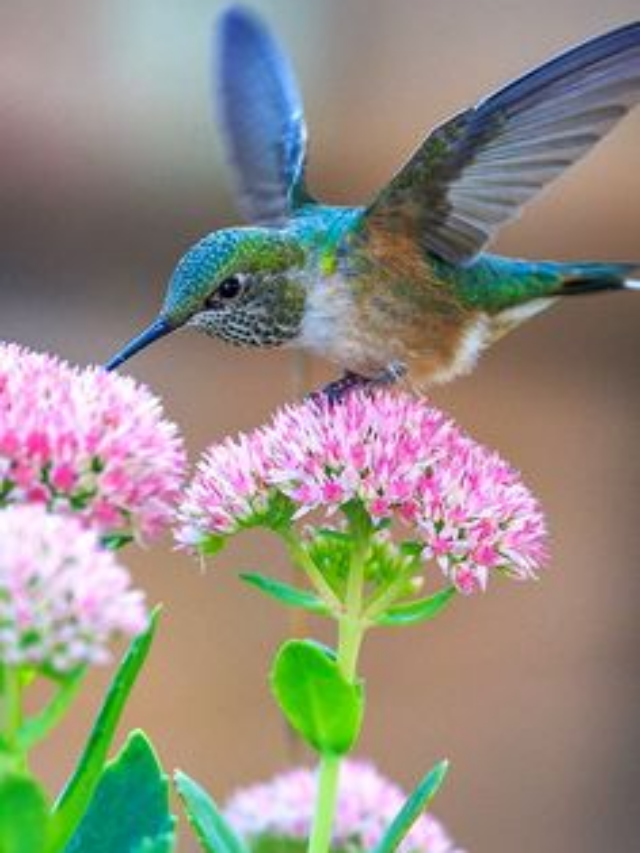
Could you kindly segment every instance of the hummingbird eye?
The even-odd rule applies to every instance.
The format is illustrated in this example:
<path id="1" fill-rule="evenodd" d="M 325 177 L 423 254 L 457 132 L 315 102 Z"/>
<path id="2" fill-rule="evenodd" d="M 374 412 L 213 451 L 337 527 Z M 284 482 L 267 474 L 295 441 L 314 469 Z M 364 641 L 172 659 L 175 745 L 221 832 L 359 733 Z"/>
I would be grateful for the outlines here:
<path id="1" fill-rule="evenodd" d="M 218 297 L 225 300 L 232 299 L 239 295 L 242 288 L 242 282 L 238 276 L 232 276 L 222 282 L 217 289 L 216 294 Z"/>
<path id="2" fill-rule="evenodd" d="M 240 276 L 232 276 L 222 281 L 213 293 L 209 296 L 205 302 L 205 307 L 209 309 L 219 308 L 223 303 L 234 299 L 240 294 L 243 288 L 243 282 Z"/>

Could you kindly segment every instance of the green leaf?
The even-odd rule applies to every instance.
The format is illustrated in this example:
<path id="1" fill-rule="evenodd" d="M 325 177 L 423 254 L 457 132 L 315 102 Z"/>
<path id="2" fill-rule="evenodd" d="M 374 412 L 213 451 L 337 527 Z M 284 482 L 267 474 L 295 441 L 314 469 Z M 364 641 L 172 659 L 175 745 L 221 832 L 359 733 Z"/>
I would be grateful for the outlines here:
<path id="1" fill-rule="evenodd" d="M 199 540 L 196 546 L 199 553 L 204 557 L 211 557 L 215 556 L 225 547 L 228 537 L 214 534 L 207 534 L 206 536 Z"/>
<path id="2" fill-rule="evenodd" d="M 285 643 L 278 652 L 271 673 L 271 688 L 287 720 L 309 745 L 322 754 L 341 755 L 349 751 L 356 741 L 362 721 L 364 700 L 362 685 L 349 683 L 343 676 L 331 651 L 311 641 L 292 640 Z"/>
<path id="3" fill-rule="evenodd" d="M 117 758 L 106 765 L 88 809 L 65 849 L 65 853 L 147 853 L 154 851 L 169 851 L 173 849 L 175 820 L 169 810 L 168 779 L 163 773 L 151 744 L 141 731 L 133 731 Z"/>
<path id="4" fill-rule="evenodd" d="M 415 822 L 423 812 L 429 802 L 437 792 L 444 780 L 449 768 L 449 761 L 441 761 L 424 777 L 404 804 L 386 831 L 382 839 L 374 849 L 373 853 L 394 853 L 407 835 Z"/>
<path id="5" fill-rule="evenodd" d="M 35 781 L 25 775 L 7 774 L 0 781 L 0 853 L 41 853 L 46 847 L 49 825 L 48 806 L 45 794 Z"/>
<path id="6" fill-rule="evenodd" d="M 249 572 L 240 574 L 240 579 L 253 586 L 269 597 L 275 599 L 288 606 L 300 608 L 310 612 L 323 615 L 329 612 L 325 603 L 314 593 L 296 587 L 257 573 Z"/>
<path id="7" fill-rule="evenodd" d="M 247 853 L 247 849 L 242 841 L 235 833 L 223 816 L 212 799 L 204 789 L 187 775 L 179 770 L 174 775 L 174 782 L 190 823 L 201 846 L 206 853 Z"/>
<path id="8" fill-rule="evenodd" d="M 450 603 L 456 593 L 456 587 L 450 586 L 430 596 L 405 603 L 392 606 L 386 611 L 374 619 L 377 624 L 387 626 L 399 626 L 412 625 L 433 619 Z"/>
<path id="9" fill-rule="evenodd" d="M 132 688 L 148 655 L 155 633 L 159 616 L 159 608 L 155 608 L 146 631 L 135 637 L 114 676 L 89 738 L 72 776 L 69 780 L 54 807 L 54 832 L 50 850 L 54 853 L 63 849 L 86 810 L 101 776 L 117 726 Z"/>
<path id="10" fill-rule="evenodd" d="M 102 545 L 108 550 L 119 550 L 134 541 L 134 535 L 124 532 L 117 533 L 105 534 L 102 538 Z"/>

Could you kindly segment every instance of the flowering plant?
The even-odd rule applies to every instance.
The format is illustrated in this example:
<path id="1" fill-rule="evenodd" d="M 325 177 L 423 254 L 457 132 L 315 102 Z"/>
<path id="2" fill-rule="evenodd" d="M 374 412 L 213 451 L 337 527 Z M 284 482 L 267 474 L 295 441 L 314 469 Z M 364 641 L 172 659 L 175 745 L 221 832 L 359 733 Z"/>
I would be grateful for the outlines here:
<path id="1" fill-rule="evenodd" d="M 150 620 L 143 593 L 132 588 L 130 576 L 114 551 L 131 540 L 155 536 L 169 525 L 185 468 L 185 454 L 176 427 L 163 418 L 158 399 L 129 379 L 108 375 L 99 369 L 77 370 L 54 358 L 10 345 L 0 345 L 0 850 L 7 853 L 50 853 L 92 850 L 97 826 L 109 849 L 133 850 L 148 837 L 159 844 L 144 850 L 171 849 L 174 822 L 169 814 L 166 787 L 153 751 L 142 733 L 133 733 L 115 762 L 105 763 L 127 697 L 148 652 L 155 628 L 155 616 Z M 129 652 L 122 661 L 74 773 L 54 805 L 29 768 L 30 752 L 53 731 L 70 707 L 91 667 L 111 660 L 110 645 L 118 637 L 133 638 Z M 128 791 L 132 810 L 140 803 L 140 785 L 144 794 L 145 819 L 114 813 L 108 802 L 115 778 Z M 50 697 L 36 712 L 27 714 L 25 696 L 36 682 L 48 682 Z M 116 826 L 124 845 L 113 841 Z"/>
<path id="2" fill-rule="evenodd" d="M 134 731 L 116 758 L 107 760 L 118 720 L 150 648 L 156 625 L 115 551 L 132 540 L 148 538 L 174 522 L 179 547 L 206 559 L 213 559 L 230 538 L 252 528 L 264 528 L 281 539 L 302 583 L 256 573 L 241 575 L 244 581 L 274 601 L 335 622 L 338 636 L 335 650 L 312 640 L 288 639 L 276 653 L 270 675 L 271 690 L 287 722 L 320 757 L 316 772 L 300 768 L 235 794 L 222 810 L 188 775 L 176 773 L 176 788 L 204 851 L 219 853 L 326 853 L 330 850 L 417 853 L 456 853 L 455 844 L 435 817 L 422 814 L 444 779 L 448 762 L 440 761 L 407 798 L 370 765 L 351 758 L 364 718 L 365 688 L 357 661 L 367 631 L 380 626 L 402 627 L 435 619 L 460 595 L 484 591 L 497 576 L 532 579 L 544 560 L 546 535 L 541 509 L 511 467 L 463 433 L 453 422 L 421 400 L 402 393 L 353 391 L 337 402 L 320 397 L 282 409 L 266 426 L 209 448 L 185 492 L 181 487 L 186 460 L 177 429 L 163 419 L 157 399 L 134 382 L 93 369 L 78 371 L 57 360 L 12 346 L 0 348 L 0 835 L 0 851 L 59 853 L 168 853 L 176 847 L 174 819 L 169 810 L 167 782 L 146 735 Z M 91 666 L 108 661 L 113 638 L 134 638 L 118 669 L 74 773 L 54 805 L 29 769 L 30 750 L 50 734 L 70 706 Z M 35 714 L 26 715 L 24 697 L 35 679 L 51 684 L 51 697 Z"/>
<path id="3" fill-rule="evenodd" d="M 406 626 L 429 620 L 444 611 L 458 592 L 466 595 L 485 589 L 493 575 L 502 575 L 521 580 L 532 578 L 545 558 L 546 531 L 540 508 L 512 468 L 464 434 L 454 423 L 422 401 L 400 392 L 354 390 L 337 403 L 323 397 L 281 410 L 267 426 L 210 448 L 200 463 L 179 512 L 178 542 L 184 547 L 205 556 L 215 556 L 229 538 L 251 527 L 264 527 L 279 536 L 309 589 L 251 572 L 242 578 L 272 599 L 336 621 L 338 638 L 335 651 L 311 640 L 288 640 L 276 654 L 270 678 L 272 691 L 287 721 L 320 757 L 317 779 L 303 771 L 237 797 L 229 806 L 228 818 L 245 838 L 238 841 L 262 851 L 265 839 L 309 839 L 309 853 L 325 853 L 331 846 L 385 853 L 402 845 L 404 850 L 450 850 L 450 844 L 421 842 L 413 823 L 439 787 L 448 766 L 444 761 L 434 767 L 403 806 L 392 821 L 388 809 L 375 808 L 384 825 L 341 829 L 339 780 L 342 759 L 354 749 L 364 715 L 364 683 L 358 672 L 359 651 L 367 631 L 377 626 Z M 355 803 L 376 776 L 349 763 L 342 772 L 343 796 Z M 177 784 L 197 827 L 200 801 L 185 776 Z M 428 570 L 433 564 L 445 582 L 425 592 Z M 278 818 L 278 809 L 294 802 L 292 821 Z M 295 785 L 314 789 L 315 805 L 310 810 L 308 797 Z M 266 808 L 265 789 L 275 805 Z"/>

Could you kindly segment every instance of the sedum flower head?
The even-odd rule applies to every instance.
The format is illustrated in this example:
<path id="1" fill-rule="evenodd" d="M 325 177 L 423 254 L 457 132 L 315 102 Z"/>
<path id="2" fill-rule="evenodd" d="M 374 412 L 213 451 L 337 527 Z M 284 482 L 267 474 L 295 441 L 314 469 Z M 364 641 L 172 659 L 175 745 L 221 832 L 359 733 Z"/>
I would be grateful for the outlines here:
<path id="1" fill-rule="evenodd" d="M 248 435 L 241 435 L 236 439 L 227 438 L 224 442 L 210 447 L 199 464 L 198 473 L 192 483 L 182 507 L 183 526 L 180 535 L 184 544 L 197 544 L 206 531 L 216 534 L 230 534 L 235 532 L 241 524 L 261 516 L 267 511 L 271 492 L 267 484 L 267 452 L 263 444 L 261 431 Z"/>
<path id="2" fill-rule="evenodd" d="M 236 831 L 254 848 L 259 848 L 261 841 L 268 839 L 303 843 L 309 838 L 314 813 L 317 779 L 316 770 L 297 768 L 284 773 L 263 784 L 257 784 L 239 791 L 226 804 L 225 815 Z M 332 848 L 358 852 L 373 850 L 407 798 L 399 787 L 385 778 L 370 763 L 347 759 L 341 766 L 340 786 L 333 832 Z M 426 814 L 419 818 L 399 849 L 403 853 L 460 853 L 444 828 L 433 816 Z"/>
<path id="3" fill-rule="evenodd" d="M 12 666 L 26 666 L 64 673 L 83 665 L 104 663 L 108 658 L 108 644 L 115 636 L 136 634 L 145 626 L 147 619 L 142 593 L 131 589 L 129 573 L 117 562 L 113 553 L 100 547 L 98 538 L 74 517 L 51 514 L 41 505 L 11 507 L 0 511 L 0 662 Z"/>
<path id="4" fill-rule="evenodd" d="M 226 535 L 265 518 L 279 495 L 292 502 L 297 518 L 318 509 L 327 515 L 357 500 L 379 526 L 395 521 L 412 528 L 424 545 L 424 558 L 434 560 L 462 593 L 484 588 L 491 570 L 504 570 L 521 579 L 532 577 L 545 558 L 546 530 L 540 508 L 517 474 L 501 457 L 476 443 L 441 412 L 409 394 L 382 390 L 373 393 L 354 391 L 338 404 L 324 400 L 310 401 L 280 410 L 269 424 L 249 434 L 211 448 L 201 462 L 181 509 L 182 526 L 177 536 L 183 544 L 199 546 L 210 536 Z"/>
<path id="5" fill-rule="evenodd" d="M 0 506 L 17 503 L 41 503 L 56 511 L 72 511 L 105 534 L 152 536 L 170 522 L 185 468 L 185 455 L 176 427 L 163 418 L 159 402 L 150 392 L 127 377 L 109 374 L 99 368 L 77 369 L 49 355 L 34 353 L 15 345 L 0 345 Z"/>

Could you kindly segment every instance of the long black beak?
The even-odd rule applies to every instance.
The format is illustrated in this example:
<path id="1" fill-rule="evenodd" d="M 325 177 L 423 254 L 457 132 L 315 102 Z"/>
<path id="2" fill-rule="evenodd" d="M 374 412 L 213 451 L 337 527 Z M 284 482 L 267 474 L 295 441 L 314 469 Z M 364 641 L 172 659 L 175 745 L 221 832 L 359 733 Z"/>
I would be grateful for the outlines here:
<path id="1" fill-rule="evenodd" d="M 140 334 L 134 338 L 105 365 L 105 370 L 112 371 L 116 369 L 131 357 L 145 348 L 155 341 L 165 336 L 171 332 L 173 328 L 168 322 L 162 319 L 158 319 Z"/>

